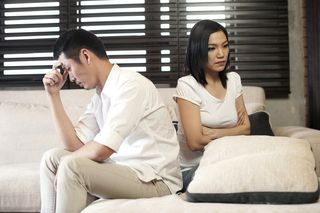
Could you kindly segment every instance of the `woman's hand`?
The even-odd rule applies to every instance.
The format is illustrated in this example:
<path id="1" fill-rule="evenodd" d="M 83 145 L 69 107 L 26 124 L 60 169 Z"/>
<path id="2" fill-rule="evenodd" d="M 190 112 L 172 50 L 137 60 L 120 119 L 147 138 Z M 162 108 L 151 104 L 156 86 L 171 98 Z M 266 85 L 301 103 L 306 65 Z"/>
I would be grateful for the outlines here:
<path id="1" fill-rule="evenodd" d="M 237 112 L 238 116 L 237 126 L 244 125 L 245 124 L 245 120 L 247 115 L 245 111 L 241 110 L 242 111 L 238 110 Z"/>
<path id="2" fill-rule="evenodd" d="M 214 129 L 203 126 L 202 127 L 202 131 L 203 135 L 206 135 L 211 136 L 212 140 L 219 138 L 219 136 L 218 138 L 219 129 Z"/>

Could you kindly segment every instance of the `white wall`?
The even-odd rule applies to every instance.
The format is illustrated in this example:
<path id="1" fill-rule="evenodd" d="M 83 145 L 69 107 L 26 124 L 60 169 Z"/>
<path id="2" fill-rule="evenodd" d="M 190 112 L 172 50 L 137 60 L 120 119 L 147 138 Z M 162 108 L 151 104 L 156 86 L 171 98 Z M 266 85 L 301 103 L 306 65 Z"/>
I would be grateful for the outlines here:
<path id="1" fill-rule="evenodd" d="M 273 126 L 300 125 L 305 127 L 305 111 L 306 113 L 304 90 L 305 81 L 304 74 L 304 56 L 303 25 L 303 9 L 302 0 L 294 0 L 292 1 L 288 1 L 289 23 L 289 44 L 290 76 L 290 87 L 291 93 L 288 99 L 268 99 L 266 103 L 267 110 L 271 115 L 271 122 Z"/>

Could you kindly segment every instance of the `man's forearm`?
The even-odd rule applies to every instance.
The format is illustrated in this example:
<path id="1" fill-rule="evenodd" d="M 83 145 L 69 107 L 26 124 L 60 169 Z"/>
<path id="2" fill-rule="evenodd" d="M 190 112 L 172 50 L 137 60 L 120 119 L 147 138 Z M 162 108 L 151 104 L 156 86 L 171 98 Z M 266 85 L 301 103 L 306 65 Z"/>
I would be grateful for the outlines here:
<path id="1" fill-rule="evenodd" d="M 101 162 L 105 160 L 111 156 L 114 152 L 113 150 L 108 147 L 93 141 L 87 143 L 77 150 L 71 153 L 70 157 L 85 157 L 90 159 L 94 161 Z"/>
<path id="2" fill-rule="evenodd" d="M 74 151 L 80 148 L 83 144 L 78 138 L 76 135 L 73 124 L 72 123 L 66 113 L 63 106 L 59 93 L 52 95 L 48 95 L 49 101 L 50 101 L 51 109 L 53 116 L 54 122 L 59 135 L 62 140 L 63 143 L 66 150 L 70 151 Z"/>

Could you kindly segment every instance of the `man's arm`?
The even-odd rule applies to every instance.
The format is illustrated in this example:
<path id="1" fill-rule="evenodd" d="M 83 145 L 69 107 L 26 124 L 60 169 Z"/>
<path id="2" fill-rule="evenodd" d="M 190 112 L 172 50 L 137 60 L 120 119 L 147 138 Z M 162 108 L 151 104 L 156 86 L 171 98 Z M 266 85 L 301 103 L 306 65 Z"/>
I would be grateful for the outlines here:
<path id="1" fill-rule="evenodd" d="M 60 90 L 64 84 L 68 76 L 68 72 L 64 72 L 62 75 L 56 68 L 61 64 L 57 64 L 53 66 L 52 70 L 45 75 L 43 79 L 43 83 L 48 97 L 55 125 L 58 133 L 64 145 L 64 148 L 69 151 L 74 151 L 78 149 L 83 146 L 83 143 L 79 140 L 77 136 L 72 123 L 66 113 L 63 106 L 60 95 Z"/>
<path id="2" fill-rule="evenodd" d="M 94 161 L 101 162 L 110 157 L 114 152 L 113 150 L 106 146 L 101 144 L 94 141 L 92 141 L 87 143 L 69 155 L 72 157 L 85 157 L 90 159 Z"/>

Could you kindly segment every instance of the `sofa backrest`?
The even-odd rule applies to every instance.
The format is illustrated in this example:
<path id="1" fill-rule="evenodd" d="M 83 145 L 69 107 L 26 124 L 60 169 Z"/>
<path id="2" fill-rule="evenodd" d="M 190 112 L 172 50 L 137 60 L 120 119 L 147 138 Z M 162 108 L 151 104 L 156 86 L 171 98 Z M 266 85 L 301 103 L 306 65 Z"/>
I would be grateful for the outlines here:
<path id="1" fill-rule="evenodd" d="M 56 134 L 45 92 L 41 90 L 14 91 L 0 90 L 0 164 L 13 163 L 39 162 L 44 151 L 54 147 L 62 147 Z M 64 90 L 60 92 L 66 111 L 74 124 L 85 109 L 87 104 L 90 100 L 95 91 L 77 90 Z M 260 110 L 264 110 L 264 102 L 265 98 L 263 89 L 258 87 L 244 87 L 244 98 L 248 113 Z M 158 90 L 174 121 L 177 117 L 177 111 L 176 104 L 171 97 L 175 93 L 175 88 L 159 88 Z"/>
<path id="2" fill-rule="evenodd" d="M 61 146 L 58 136 L 57 136 L 45 92 L 42 90 L 28 90 L 26 91 L 0 91 L 0 164 L 13 163 L 36 162 L 40 161 L 43 152 L 51 148 Z M 72 121 L 76 122 L 81 113 L 84 111 L 87 104 L 89 102 L 94 91 L 78 90 L 64 90 L 60 93 L 67 112 L 70 116 Z"/>

